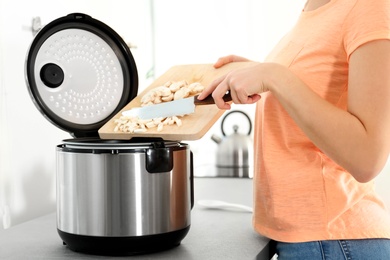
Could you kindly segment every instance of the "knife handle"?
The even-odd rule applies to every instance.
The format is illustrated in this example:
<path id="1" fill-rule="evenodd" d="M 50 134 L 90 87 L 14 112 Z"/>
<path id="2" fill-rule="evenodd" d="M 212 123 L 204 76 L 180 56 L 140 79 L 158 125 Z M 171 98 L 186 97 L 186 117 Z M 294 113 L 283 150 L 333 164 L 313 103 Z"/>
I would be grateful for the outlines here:
<path id="1" fill-rule="evenodd" d="M 194 104 L 197 105 L 206 105 L 215 104 L 214 100 L 211 94 L 210 95 L 206 97 L 206 98 L 202 100 L 198 100 L 198 97 L 199 95 L 194 96 Z M 223 96 L 223 100 L 226 102 L 228 102 L 232 101 L 232 98 L 230 92 L 228 92 Z"/>

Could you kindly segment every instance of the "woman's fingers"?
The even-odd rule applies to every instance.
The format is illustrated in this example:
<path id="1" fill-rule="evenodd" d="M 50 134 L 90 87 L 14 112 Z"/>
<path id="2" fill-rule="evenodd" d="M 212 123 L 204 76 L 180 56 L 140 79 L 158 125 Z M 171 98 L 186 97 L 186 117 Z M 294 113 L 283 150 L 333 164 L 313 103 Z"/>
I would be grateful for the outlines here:
<path id="1" fill-rule="evenodd" d="M 222 97 L 229 91 L 234 103 L 239 104 L 252 104 L 257 102 L 261 97 L 259 93 L 263 92 L 263 83 L 255 77 L 259 73 L 256 73 L 255 67 L 251 68 L 234 70 L 227 74 L 214 80 L 198 97 L 199 100 L 202 100 L 211 94 L 216 104 L 220 109 L 230 109 L 230 103 L 226 103 Z M 213 65 L 217 68 L 222 66 L 231 62 L 244 61 L 249 61 L 245 58 L 233 55 L 222 57 Z"/>
<path id="2" fill-rule="evenodd" d="M 213 92 L 212 91 L 212 96 L 216 105 L 221 109 L 230 109 L 230 104 L 225 102 L 223 98 L 224 95 L 229 91 L 229 87 L 226 81 L 226 75 L 213 82 L 214 85 L 215 83 L 215 88 Z"/>
<path id="3" fill-rule="evenodd" d="M 204 89 L 198 97 L 199 100 L 202 100 L 207 97 L 211 94 L 213 93 L 213 92 L 217 87 L 224 79 L 227 76 L 225 75 L 224 75 L 212 81 L 212 83 Z"/>
<path id="4" fill-rule="evenodd" d="M 219 68 L 229 63 L 236 62 L 249 61 L 249 59 L 240 56 L 234 55 L 227 55 L 229 56 L 220 57 L 214 65 L 215 68 Z"/>

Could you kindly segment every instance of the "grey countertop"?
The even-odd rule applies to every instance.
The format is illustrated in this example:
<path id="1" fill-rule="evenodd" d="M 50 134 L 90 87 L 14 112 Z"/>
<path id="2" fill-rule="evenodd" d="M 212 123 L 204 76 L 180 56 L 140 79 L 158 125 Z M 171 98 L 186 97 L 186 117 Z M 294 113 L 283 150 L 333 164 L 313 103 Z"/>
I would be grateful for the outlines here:
<path id="1" fill-rule="evenodd" d="M 52 259 L 169 259 L 199 259 L 204 260 L 213 259 L 268 259 L 269 239 L 261 236 L 252 229 L 252 214 L 247 212 L 227 210 L 209 209 L 198 205 L 196 201 L 207 199 L 220 200 L 252 206 L 252 180 L 235 178 L 195 178 L 195 205 L 191 214 L 191 227 L 189 232 L 178 247 L 164 251 L 151 254 L 123 257 L 113 257 L 90 255 L 73 252 L 63 245 L 56 229 L 56 217 L 54 213 L 20 224 L 0 232 L 0 259 L 37 259 L 41 260 Z"/>

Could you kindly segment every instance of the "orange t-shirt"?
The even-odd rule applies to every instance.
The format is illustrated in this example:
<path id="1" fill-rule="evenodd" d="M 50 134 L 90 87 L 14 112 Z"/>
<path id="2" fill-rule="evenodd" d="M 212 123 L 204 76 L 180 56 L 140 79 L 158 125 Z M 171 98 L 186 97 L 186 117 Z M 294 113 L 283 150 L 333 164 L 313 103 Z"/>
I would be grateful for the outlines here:
<path id="1" fill-rule="evenodd" d="M 275 240 L 287 242 L 300 242 L 320 240 L 374 238 L 390 238 L 390 215 L 383 203 L 374 191 L 374 182 L 359 183 L 351 175 L 329 158 L 313 144 L 289 116 L 272 93 L 267 92 L 262 95 L 257 107 L 255 137 L 255 162 L 254 191 L 255 210 L 253 222 L 255 229 L 260 233 Z M 286 66 L 297 75 L 320 96 L 341 109 L 347 109 L 348 75 L 348 61 L 351 53 L 364 43 L 379 39 L 390 39 L 390 0 L 332 0 L 329 3 L 313 11 L 302 12 L 295 27 L 284 37 L 267 58 L 267 62 L 276 62 Z"/>

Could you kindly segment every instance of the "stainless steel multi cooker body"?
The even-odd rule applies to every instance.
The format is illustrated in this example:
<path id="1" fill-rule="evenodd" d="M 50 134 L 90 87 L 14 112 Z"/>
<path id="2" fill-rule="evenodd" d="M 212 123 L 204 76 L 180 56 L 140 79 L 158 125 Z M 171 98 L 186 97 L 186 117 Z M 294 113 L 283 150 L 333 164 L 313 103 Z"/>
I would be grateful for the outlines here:
<path id="1" fill-rule="evenodd" d="M 72 250 L 106 254 L 126 254 L 141 253 L 163 249 L 178 245 L 190 229 L 190 212 L 193 204 L 192 167 L 191 155 L 188 145 L 176 142 L 159 141 L 145 142 L 139 142 L 90 140 L 70 139 L 57 147 L 57 223 L 58 231 L 62 239 Z"/>
<path id="2" fill-rule="evenodd" d="M 72 250 L 96 254 L 112 255 L 135 254 L 161 250 L 178 245 L 186 235 L 190 227 L 190 212 L 193 205 L 193 169 L 192 156 L 188 145 L 177 141 L 167 141 L 160 138 L 149 138 L 125 140 L 103 140 L 98 138 L 98 130 L 136 96 L 138 89 L 138 80 L 137 69 L 131 52 L 119 35 L 105 24 L 85 14 L 75 13 L 60 18 L 50 23 L 41 29 L 33 40 L 26 59 L 26 80 L 31 98 L 38 109 L 52 124 L 68 132 L 75 138 L 66 140 L 56 147 L 57 173 L 57 230 L 64 243 Z"/>

